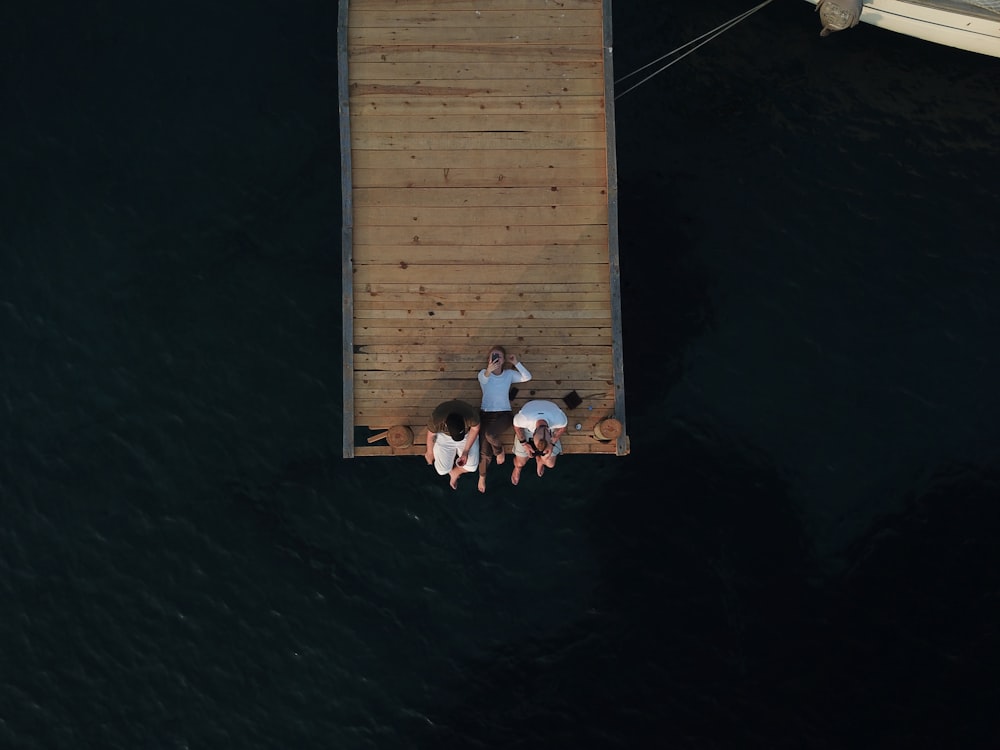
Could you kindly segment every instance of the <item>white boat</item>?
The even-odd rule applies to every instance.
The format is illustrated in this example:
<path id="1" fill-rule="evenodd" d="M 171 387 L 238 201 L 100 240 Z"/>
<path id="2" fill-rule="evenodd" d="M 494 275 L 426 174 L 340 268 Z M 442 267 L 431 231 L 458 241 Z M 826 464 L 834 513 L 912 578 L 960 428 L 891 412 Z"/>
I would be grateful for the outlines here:
<path id="1" fill-rule="evenodd" d="M 864 0 L 860 15 L 860 21 L 882 28 L 943 45 L 1000 58 L 1000 0 Z M 840 14 L 843 19 L 853 15 L 855 7 L 861 0 L 806 0 L 815 5 L 821 1 L 828 11 L 831 6 L 840 6 L 844 12 Z M 849 28 L 851 23 L 838 27 L 823 28 L 826 33 Z"/>

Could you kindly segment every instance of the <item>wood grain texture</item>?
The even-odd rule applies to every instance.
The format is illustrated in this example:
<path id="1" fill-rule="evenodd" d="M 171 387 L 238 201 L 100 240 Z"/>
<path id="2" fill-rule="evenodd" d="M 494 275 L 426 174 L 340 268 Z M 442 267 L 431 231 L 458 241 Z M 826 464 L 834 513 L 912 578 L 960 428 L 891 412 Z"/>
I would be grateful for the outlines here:
<path id="1" fill-rule="evenodd" d="M 598 441 L 592 428 L 612 415 L 624 422 L 619 330 L 615 195 L 608 128 L 607 9 L 601 0 L 363 0 L 351 0 L 339 61 L 349 71 L 342 95 L 341 123 L 350 140 L 349 170 L 345 177 L 345 268 L 350 268 L 343 307 L 350 315 L 343 342 L 345 370 L 345 456 L 422 455 L 427 420 L 437 403 L 457 397 L 478 406 L 481 394 L 477 376 L 491 346 L 502 345 L 521 358 L 534 377 L 518 386 L 511 403 L 515 411 L 530 398 L 551 399 L 567 412 L 572 428 L 563 438 L 565 453 L 625 455 L 629 440 Z M 368 438 L 397 424 L 411 427 L 415 444 L 401 450 Z M 583 400 L 572 410 L 562 398 L 572 391 Z"/>

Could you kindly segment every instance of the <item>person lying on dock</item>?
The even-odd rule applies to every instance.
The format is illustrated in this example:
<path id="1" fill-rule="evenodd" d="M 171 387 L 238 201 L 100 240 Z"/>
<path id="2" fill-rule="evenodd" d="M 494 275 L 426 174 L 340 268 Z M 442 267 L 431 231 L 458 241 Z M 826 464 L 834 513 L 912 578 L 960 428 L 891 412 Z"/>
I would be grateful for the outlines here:
<path id="1" fill-rule="evenodd" d="M 559 439 L 568 426 L 568 417 L 554 402 L 543 400 L 534 400 L 526 403 L 513 418 L 513 425 L 515 434 L 514 451 L 514 465 L 511 478 L 513 486 L 519 483 L 521 470 L 531 457 L 536 458 L 537 476 L 542 477 L 546 468 L 554 468 L 557 456 L 562 453 L 562 445 Z"/>
<path id="2" fill-rule="evenodd" d="M 487 467 L 495 456 L 498 465 L 502 465 L 505 459 L 504 436 L 513 425 L 513 413 L 510 401 L 510 389 L 514 383 L 522 383 L 531 380 L 531 374 L 515 354 L 507 354 L 504 346 L 496 345 L 489 349 L 486 367 L 479 371 L 478 379 L 482 392 L 482 398 L 480 407 L 481 427 L 481 453 L 479 467 L 479 492 L 485 492 Z"/>
<path id="3" fill-rule="evenodd" d="M 478 409 L 463 401 L 451 400 L 439 404 L 432 413 L 427 428 L 425 459 L 429 465 L 433 465 L 439 475 L 449 475 L 451 488 L 456 490 L 458 478 L 464 473 L 475 472 L 478 467 L 480 450 L 479 446 L 480 418 Z"/>

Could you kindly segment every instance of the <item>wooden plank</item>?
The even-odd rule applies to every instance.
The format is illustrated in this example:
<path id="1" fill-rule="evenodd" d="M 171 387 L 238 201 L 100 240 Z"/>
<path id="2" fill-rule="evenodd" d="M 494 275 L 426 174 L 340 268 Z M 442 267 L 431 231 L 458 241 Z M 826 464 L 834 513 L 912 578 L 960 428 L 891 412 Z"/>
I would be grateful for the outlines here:
<path id="1" fill-rule="evenodd" d="M 504 186 L 487 188 L 445 187 L 422 190 L 395 188 L 382 188 L 360 187 L 354 190 L 354 207 L 389 206 L 419 207 L 423 206 L 464 208 L 476 206 L 532 207 L 552 205 L 559 206 L 599 206 L 607 213 L 607 190 L 603 187 L 510 187 Z"/>
<path id="2" fill-rule="evenodd" d="M 383 330 L 400 331 L 405 329 L 426 330 L 432 323 L 434 331 L 446 335 L 453 330 L 460 330 L 463 335 L 470 326 L 510 325 L 512 330 L 533 329 L 545 326 L 556 326 L 562 330 L 577 328 L 586 329 L 610 326 L 610 315 L 595 315 L 595 311 L 544 311 L 502 310 L 487 311 L 471 308 L 457 313 L 449 311 L 421 311 L 417 314 L 399 315 L 392 311 L 386 311 L 388 318 L 355 317 L 355 326 L 363 337 L 367 332 Z"/>
<path id="3" fill-rule="evenodd" d="M 603 63 L 599 60 L 588 61 L 555 59 L 504 61 L 445 61 L 437 62 L 424 59 L 409 61 L 355 61 L 351 63 L 351 81 L 372 82 L 418 80 L 425 83 L 435 81 L 450 82 L 504 79 L 603 79 Z"/>
<path id="4" fill-rule="evenodd" d="M 500 113 L 479 111 L 474 113 L 438 112 L 431 114 L 402 112 L 395 115 L 363 110 L 352 114 L 352 133 L 359 135 L 363 133 L 490 133 L 502 132 L 525 133 L 558 132 L 583 132 L 598 133 L 603 140 L 604 134 L 604 119 L 603 110 L 590 113 L 568 112 L 550 112 L 539 114 L 523 114 L 515 112 Z"/>
<path id="5" fill-rule="evenodd" d="M 569 349 L 588 349 L 603 350 L 604 353 L 594 356 L 609 356 L 611 343 L 607 338 L 596 338 L 585 342 L 579 335 L 561 337 L 557 331 L 555 335 L 543 337 L 537 341 L 518 336 L 513 330 L 491 328 L 477 331 L 466 337 L 454 336 L 444 337 L 429 347 L 427 340 L 409 336 L 407 331 L 393 336 L 360 338 L 353 343 L 357 351 L 368 352 L 382 350 L 395 351 L 399 349 L 400 342 L 408 342 L 416 348 L 420 348 L 436 354 L 453 356 L 460 352 L 481 352 L 501 341 L 508 351 L 528 354 L 528 349 L 541 347 Z"/>
<path id="6" fill-rule="evenodd" d="M 535 345 L 561 346 L 611 344 L 611 332 L 610 328 L 590 329 L 570 329 L 562 330 L 534 328 L 514 328 L 507 327 L 477 327 L 473 330 L 459 331 L 441 332 L 425 329 L 404 329 L 398 332 L 385 330 L 365 331 L 355 336 L 355 346 L 376 343 L 396 345 L 402 347 L 426 346 L 430 340 L 436 344 L 443 339 L 454 339 L 474 349 L 484 348 L 497 341 L 508 341 L 513 346 L 522 341 L 529 341 Z"/>
<path id="7" fill-rule="evenodd" d="M 590 46 L 602 44 L 601 30 L 587 27 L 530 26 L 530 20 L 523 20 L 515 27 L 482 26 L 464 27 L 423 27 L 417 26 L 394 28 L 377 27 L 357 28 L 352 31 L 352 46 L 416 44 L 444 44 L 547 45 Z"/>
<path id="8" fill-rule="evenodd" d="M 381 82 L 351 81 L 349 92 L 350 98 L 384 95 L 403 97 L 427 96 L 456 98 L 469 97 L 483 98 L 488 97 L 516 97 L 595 96 L 604 94 L 603 82 L 597 77 L 569 79 L 510 79 L 498 78 L 451 82 L 404 79 Z"/>
<path id="9" fill-rule="evenodd" d="M 428 418 L 438 404 L 446 400 L 455 399 L 465 401 L 477 407 L 479 403 L 479 395 L 470 391 L 460 391 L 443 394 L 435 394 L 419 403 L 409 402 L 400 402 L 381 405 L 360 405 L 357 410 L 358 424 L 367 426 L 373 430 L 386 429 L 395 424 L 409 425 L 415 433 L 425 431 Z M 586 419 L 594 424 L 601 420 L 590 416 L 594 413 L 604 414 L 608 413 L 613 414 L 613 399 L 609 396 L 607 400 L 599 404 L 595 403 L 593 413 L 584 409 L 566 413 L 571 425 Z M 523 399 L 519 399 L 517 403 L 512 403 L 515 413 Z M 546 399 L 558 403 L 558 396 Z M 421 435 L 419 439 L 424 440 L 425 435 Z"/>
<path id="10" fill-rule="evenodd" d="M 476 283 L 483 279 L 483 267 L 478 265 L 465 266 L 461 265 L 432 264 L 414 265 L 403 268 L 397 265 L 385 266 L 370 264 L 354 268 L 354 284 L 363 284 L 373 281 L 381 282 L 414 283 L 436 286 L 439 281 L 445 279 L 451 284 Z M 608 270 L 606 264 L 574 264 L 551 267 L 545 271 L 545 281 L 550 284 L 593 283 L 606 280 Z M 527 282 L 538 275 L 538 269 L 533 266 L 510 263 L 505 268 L 505 276 L 509 283 L 515 285 L 521 278 Z"/>
<path id="11" fill-rule="evenodd" d="M 607 295 L 609 288 L 609 279 L 604 279 L 599 281 L 563 283 L 523 279 L 516 285 L 499 285 L 494 281 L 475 280 L 451 282 L 444 274 L 441 280 L 431 285 L 404 280 L 400 283 L 380 280 L 361 282 L 355 284 L 356 295 L 375 295 L 392 292 L 437 295 L 447 295 L 462 294 L 468 297 L 476 296 L 491 300 L 496 299 L 490 294 L 507 294 L 510 298 L 525 299 L 561 299 L 572 300 L 577 293 L 597 292 Z M 499 292 L 500 288 L 506 292 Z"/>
<path id="12" fill-rule="evenodd" d="M 512 225 L 508 226 L 470 226 L 423 226 L 418 229 L 409 227 L 356 225 L 354 232 L 355 246 L 370 244 L 382 246 L 391 245 L 457 245 L 461 246 L 484 245 L 524 245 L 536 240 L 548 244 L 591 244 L 607 242 L 607 226 L 602 224 L 563 226 L 529 227 Z M 475 232 L 470 232 L 470 227 L 475 228 Z"/>
<path id="13" fill-rule="evenodd" d="M 418 248 L 404 246 L 398 247 L 370 245 L 355 246 L 353 258 L 355 265 L 378 264 L 412 265 L 430 260 L 437 264 L 465 264 L 474 263 L 485 266 L 493 265 L 506 267 L 512 260 L 524 265 L 537 265 L 546 266 L 552 263 L 607 263 L 608 248 L 598 245 L 572 245 L 531 247 L 527 246 L 422 246 Z"/>
<path id="14" fill-rule="evenodd" d="M 401 351 L 387 345 L 371 345 L 359 346 L 355 355 L 358 363 L 407 362 L 415 366 L 437 363 L 451 363 L 473 367 L 478 371 L 484 362 L 488 347 L 476 350 L 462 344 L 454 347 L 440 346 L 432 348 L 426 347 L 408 351 Z M 590 347 L 580 346 L 551 348 L 535 346 L 530 343 L 522 346 L 507 346 L 501 342 L 492 342 L 491 346 L 497 343 L 504 345 L 508 352 L 517 354 L 530 371 L 533 364 L 555 364 L 567 362 L 583 362 L 588 363 L 600 361 L 608 355 L 607 345 Z"/>
<path id="15" fill-rule="evenodd" d="M 609 354 L 607 341 L 598 341 L 589 345 L 576 341 L 569 340 L 543 343 L 532 341 L 519 340 L 514 336 L 502 334 L 494 339 L 477 333 L 465 340 L 445 339 L 431 347 L 423 346 L 410 350 L 400 350 L 391 343 L 380 341 L 357 341 L 354 348 L 360 354 L 387 354 L 405 352 L 408 357 L 439 357 L 442 362 L 459 361 L 460 357 L 473 355 L 478 353 L 481 359 L 482 353 L 498 343 L 525 360 L 538 361 L 556 361 L 561 354 L 568 356 L 581 353 L 596 357 L 605 357 Z M 547 356 L 543 352 L 552 352 Z"/>
<path id="16" fill-rule="evenodd" d="M 600 353 L 584 363 L 576 362 L 568 363 L 537 360 L 533 358 L 524 360 L 525 366 L 533 374 L 533 379 L 517 386 L 519 390 L 543 376 L 550 379 L 563 380 L 577 379 L 587 381 L 586 391 L 590 389 L 589 383 L 599 380 L 613 383 L 613 371 L 606 347 L 596 348 Z M 442 362 L 415 362 L 410 360 L 370 362 L 367 358 L 358 358 L 355 375 L 365 372 L 374 372 L 381 368 L 390 369 L 398 374 L 404 372 L 422 373 L 436 377 L 445 372 L 442 368 L 449 364 L 453 367 L 463 367 L 467 376 L 474 379 L 479 371 L 485 364 L 485 356 L 481 356 L 479 360 L 468 362 L 459 362 L 449 357 Z"/>
<path id="17" fill-rule="evenodd" d="M 563 170 L 599 169 L 602 179 L 606 179 L 606 152 L 604 148 L 584 149 L 562 149 L 547 151 L 536 149 L 504 149 L 473 151 L 466 149 L 447 149 L 412 151 L 402 154 L 393 151 L 352 149 L 355 178 L 365 176 L 357 174 L 358 170 L 377 169 L 396 169 L 435 168 L 450 171 L 444 176 L 457 169 L 489 170 L 495 168 L 500 170 L 495 185 L 505 185 L 503 174 L 527 168 L 541 168 L 550 170 L 550 180 L 558 180 Z"/>
<path id="18" fill-rule="evenodd" d="M 424 442 L 427 421 L 434 408 L 442 401 L 454 398 L 465 401 L 477 407 L 480 402 L 479 393 L 471 391 L 462 391 L 445 397 L 439 401 L 431 397 L 421 404 L 413 405 L 399 404 L 394 408 L 388 405 L 380 407 L 368 407 L 363 419 L 359 419 L 359 425 L 364 425 L 374 431 L 387 429 L 394 425 L 407 425 L 414 431 L 414 442 Z M 608 406 L 594 407 L 592 411 L 582 406 L 576 410 L 563 409 L 570 421 L 571 428 L 578 422 L 583 427 L 579 433 L 572 429 L 572 439 L 578 439 L 584 435 L 591 437 L 594 426 L 602 420 L 615 415 L 614 411 Z M 521 407 L 526 400 L 520 396 L 511 403 L 515 411 Z M 557 396 L 547 400 L 560 403 Z M 513 441 L 513 430 L 509 438 Z"/>
<path id="19" fill-rule="evenodd" d="M 582 336 L 600 336 L 609 340 L 610 318 L 573 318 L 549 319 L 545 318 L 504 320 L 500 314 L 491 317 L 468 320 L 444 318 L 433 320 L 433 328 L 429 327 L 427 318 L 419 319 L 394 319 L 390 321 L 359 319 L 355 321 L 355 337 L 357 341 L 370 340 L 379 336 L 396 336 L 403 334 L 428 338 L 439 337 L 468 337 L 473 329 L 477 336 L 490 329 L 501 335 L 506 330 L 513 336 L 552 335 L 569 336 L 575 333 Z"/>
<path id="20" fill-rule="evenodd" d="M 349 25 L 352 30 L 352 38 L 359 39 L 372 30 L 380 32 L 380 37 L 398 40 L 392 33 L 402 30 L 419 33 L 419 41 L 438 40 L 440 31 L 462 34 L 456 40 L 467 40 L 469 35 L 499 34 L 503 41 L 522 41 L 523 31 L 548 29 L 562 36 L 566 31 L 591 33 L 600 28 L 601 8 L 535 8 L 529 12 L 507 9 L 482 9 L 470 6 L 445 8 L 376 8 L 363 3 L 352 5 L 349 11 Z M 473 39 L 494 38 L 473 35 Z"/>
<path id="21" fill-rule="evenodd" d="M 366 9 L 388 9 L 416 11 L 465 10 L 470 7 L 470 0 L 361 0 Z M 539 7 L 539 0 L 475 0 L 473 8 L 485 11 L 536 11 Z M 601 9 L 603 0 L 559 0 L 550 7 L 572 9 Z"/>
<path id="22" fill-rule="evenodd" d="M 604 187 L 607 183 L 605 164 L 576 167 L 537 166 L 521 167 L 506 165 L 457 167 L 461 162 L 454 160 L 441 167 L 414 168 L 389 166 L 372 169 L 357 168 L 358 158 L 355 156 L 354 185 L 361 187 L 443 187 L 488 188 L 496 186 L 519 187 L 544 187 L 560 189 L 571 187 Z M 421 161 L 425 163 L 432 160 L 433 154 L 421 155 Z M 369 160 L 363 155 L 360 160 L 362 164 L 378 161 L 377 157 Z M 412 153 L 407 155 L 407 162 L 414 157 Z M 481 155 L 477 155 L 476 160 L 482 161 Z M 378 152 L 364 152 L 371 155 Z"/>
<path id="23" fill-rule="evenodd" d="M 595 292 L 568 292 L 539 295 L 527 295 L 520 292 L 517 287 L 495 284 L 494 288 L 501 287 L 508 291 L 472 295 L 467 292 L 442 293 L 436 290 L 428 290 L 424 292 L 386 292 L 382 294 L 369 294 L 355 289 L 354 302 L 354 313 L 363 318 L 368 310 L 451 309 L 463 309 L 473 302 L 482 310 L 508 308 L 512 303 L 538 310 L 608 310 L 611 306 L 606 290 L 603 294 Z"/>
<path id="24" fill-rule="evenodd" d="M 613 385 L 613 369 L 605 351 L 600 358 L 594 357 L 585 362 L 553 362 L 531 361 L 531 368 L 525 360 L 525 365 L 533 376 L 532 382 L 537 382 L 541 372 L 548 379 L 572 381 L 579 380 L 588 384 L 582 388 L 589 390 L 590 384 L 597 380 L 603 380 Z M 371 362 L 367 358 L 357 357 L 355 373 L 384 370 L 398 375 L 402 373 L 413 373 L 416 378 L 421 374 L 435 378 L 443 372 L 452 372 L 459 368 L 475 377 L 485 364 L 485 356 L 474 362 L 415 362 L 408 360 Z M 453 368 L 450 370 L 443 369 L 449 365 Z"/>
<path id="25" fill-rule="evenodd" d="M 611 3 L 602 4 L 603 53 L 605 84 L 605 92 L 610 104 L 605 111 L 607 140 L 606 152 L 609 192 L 608 208 L 609 252 L 609 264 L 613 318 L 612 360 L 615 368 L 615 384 L 616 402 L 614 411 L 620 420 L 622 430 L 615 442 L 617 455 L 628 455 L 630 448 L 627 432 L 624 382 L 623 331 L 621 304 L 619 245 L 617 169 L 614 94 L 614 77 Z"/>
<path id="26" fill-rule="evenodd" d="M 354 210 L 355 224 L 370 224 L 385 227 L 403 227 L 415 231 L 428 227 L 483 227 L 487 226 L 504 227 L 515 225 L 522 227 L 574 227 L 607 224 L 607 207 L 603 205 L 578 205 L 566 206 L 550 205 L 540 206 L 485 207 L 481 206 L 456 207 L 356 206 Z"/>
<path id="27" fill-rule="evenodd" d="M 392 388 L 377 381 L 366 383 L 360 379 L 355 380 L 355 404 L 357 413 L 367 416 L 390 416 L 401 411 L 430 413 L 436 404 L 454 398 L 467 401 L 477 406 L 481 403 L 481 390 L 474 376 L 471 386 L 461 383 L 435 382 L 417 382 L 406 388 Z M 613 385 L 597 393 L 592 386 L 586 387 L 577 384 L 587 381 L 568 379 L 562 383 L 550 383 L 534 385 L 534 381 L 530 381 L 517 391 L 517 398 L 522 402 L 528 399 L 544 399 L 552 401 L 561 407 L 567 414 L 572 411 L 562 399 L 571 392 L 577 392 L 582 400 L 575 413 L 582 413 L 591 409 L 605 411 L 613 409 L 615 401 Z M 401 379 L 397 372 L 394 382 L 399 383 Z"/>
<path id="28" fill-rule="evenodd" d="M 497 150 L 501 151 L 520 150 L 562 150 L 567 149 L 604 150 L 604 134 L 600 132 L 521 132 L 497 130 L 473 132 L 374 132 L 363 130 L 359 132 L 352 131 L 352 148 L 358 150 L 377 150 L 403 152 L 411 151 L 444 150 Z M 404 159 L 406 154 L 397 154 Z"/>
<path id="29" fill-rule="evenodd" d="M 429 372 L 422 373 L 426 378 L 400 379 L 400 371 L 359 371 L 355 376 L 355 402 L 382 403 L 383 398 L 402 399 L 401 403 L 423 394 L 435 394 L 445 401 L 457 386 L 475 393 L 475 401 L 479 402 L 480 392 L 476 373 L 470 370 L 465 372 L 460 380 L 452 381 Z M 600 389 L 597 382 L 585 372 L 566 372 L 555 378 L 556 373 L 547 371 L 547 379 L 543 380 L 536 377 L 529 381 L 517 385 L 519 395 L 523 398 L 534 397 L 539 394 L 559 394 L 551 399 L 558 400 L 573 390 L 583 399 L 584 408 L 597 401 L 606 400 L 610 407 L 614 402 L 614 388 L 610 378 Z M 385 375 L 382 380 L 373 375 Z"/>
<path id="30" fill-rule="evenodd" d="M 349 91 L 350 85 L 348 59 L 349 34 L 348 25 L 348 0 L 342 0 L 338 7 L 337 44 L 338 77 L 339 143 L 341 182 L 342 217 L 341 238 L 341 307 L 342 329 L 341 343 L 342 349 L 342 435 L 343 455 L 347 458 L 354 457 L 353 377 L 353 297 L 351 251 L 353 244 L 353 216 L 352 151 L 350 143 Z"/>
<path id="31" fill-rule="evenodd" d="M 412 370 L 413 378 L 400 380 L 400 374 L 412 372 L 403 362 L 393 365 L 383 365 L 386 369 L 359 369 L 355 374 L 355 385 L 357 396 L 370 399 L 379 397 L 382 392 L 390 391 L 394 393 L 401 391 L 412 392 L 423 389 L 452 389 L 467 380 L 478 388 L 476 374 L 480 371 L 472 364 L 466 362 L 463 369 L 436 371 L 430 368 Z M 548 392 L 559 390 L 563 395 L 574 389 L 582 398 L 594 398 L 613 393 L 614 383 L 611 375 L 601 377 L 596 374 L 597 370 L 580 363 L 566 363 L 558 364 L 535 362 L 532 369 L 533 378 L 516 386 L 527 395 L 530 391 Z"/>
<path id="32" fill-rule="evenodd" d="M 389 405 L 381 407 L 368 407 L 358 410 L 358 421 L 360 425 L 367 425 L 369 429 L 374 431 L 387 429 L 391 426 L 401 424 L 410 426 L 414 433 L 414 443 L 418 438 L 421 443 L 425 442 L 425 434 L 427 421 L 434 408 L 442 401 L 457 398 L 474 405 L 478 404 L 478 400 L 470 393 L 460 393 L 447 396 L 439 401 L 432 398 L 419 405 L 407 404 L 400 404 L 394 408 Z M 583 419 L 588 421 L 586 433 L 592 438 L 593 425 L 601 420 L 591 416 L 592 412 L 567 413 L 571 426 L 578 422 L 584 424 Z M 615 414 L 610 407 L 602 406 L 600 413 Z M 511 431 L 508 445 L 512 445 L 514 431 Z M 572 447 L 572 443 L 564 443 L 564 448 Z M 516 411 L 518 404 L 512 404 Z M 595 406 L 594 412 L 599 412 Z"/>
<path id="33" fill-rule="evenodd" d="M 478 332 L 465 338 L 455 338 L 443 341 L 445 345 L 463 345 L 474 350 L 482 349 L 498 341 L 506 341 L 511 348 L 515 348 L 520 343 L 530 343 L 536 346 L 611 346 L 611 340 L 607 337 L 562 336 L 558 335 L 540 337 L 536 340 L 516 337 L 509 331 L 494 329 L 483 334 Z M 428 336 L 403 335 L 391 336 L 386 335 L 367 338 L 356 342 L 360 346 L 378 344 L 399 347 L 415 347 L 428 345 Z"/>
<path id="34" fill-rule="evenodd" d="M 359 424 L 368 424 L 374 426 L 378 423 L 403 424 L 400 420 L 409 415 L 425 415 L 418 424 L 426 424 L 427 418 L 438 404 L 453 398 L 479 407 L 482 396 L 478 384 L 473 383 L 473 388 L 456 384 L 454 388 L 428 392 L 421 398 L 419 387 L 412 392 L 391 394 L 385 401 L 371 401 L 360 399 L 356 403 Z M 571 409 L 560 399 L 571 391 L 560 386 L 549 390 L 529 390 L 526 386 L 511 403 L 515 411 L 528 399 L 545 399 L 559 405 L 569 418 L 574 419 L 588 418 L 592 413 L 602 414 L 614 413 L 614 394 L 611 388 L 599 396 L 590 396 L 575 409 Z M 364 384 L 355 384 L 356 389 L 364 389 Z"/>
<path id="35" fill-rule="evenodd" d="M 503 96 L 450 98 L 429 96 L 407 97 L 391 94 L 360 94 L 350 99 L 350 113 L 352 118 L 384 117 L 405 114 L 417 114 L 434 115 L 445 112 L 452 115 L 528 115 L 536 113 L 557 113 L 584 115 L 595 114 L 603 117 L 605 102 L 604 96 L 566 96 L 560 95 L 507 97 Z"/>
<path id="36" fill-rule="evenodd" d="M 358 424 L 366 424 L 372 427 L 384 429 L 395 424 L 404 424 L 424 426 L 436 406 L 442 402 L 453 398 L 478 406 L 481 398 L 478 384 L 474 391 L 459 389 L 434 393 L 423 399 L 403 397 L 387 400 L 385 404 L 363 401 L 356 402 L 355 414 L 358 418 Z M 592 413 L 588 407 L 593 406 L 593 412 L 600 414 L 614 413 L 614 395 L 610 392 L 602 399 L 592 399 L 588 406 L 582 405 L 574 411 L 563 406 L 563 410 L 570 419 L 579 419 L 588 418 Z M 545 399 L 558 405 L 562 403 L 559 399 L 569 391 L 559 389 L 550 393 L 539 391 L 522 397 L 519 391 L 517 399 L 510 404 L 516 411 L 527 399 Z"/>
<path id="37" fill-rule="evenodd" d="M 595 382 L 599 377 L 595 372 L 558 370 L 545 370 L 549 381 L 541 382 L 536 378 L 517 385 L 518 391 L 526 394 L 535 391 L 539 393 L 550 393 L 558 390 L 561 396 L 574 390 L 591 400 L 599 395 L 607 398 L 609 407 L 614 405 L 614 391 L 613 384 L 604 386 L 604 390 L 598 391 Z M 393 379 L 389 381 L 372 380 L 359 384 L 355 381 L 355 401 L 385 398 L 387 393 L 401 391 L 412 393 L 414 389 L 428 389 L 432 391 L 454 391 L 454 385 L 449 382 L 435 379 L 432 371 L 423 371 L 430 379 L 426 381 L 415 380 L 404 387 L 394 387 L 407 380 L 412 371 L 400 365 L 399 369 L 392 371 Z M 613 375 L 609 362 L 604 379 L 611 383 Z M 477 372 L 470 369 L 465 375 L 475 381 Z M 360 370 L 355 374 L 359 376 L 367 371 Z"/>
<path id="38" fill-rule="evenodd" d="M 499 45 L 488 43 L 429 43 L 411 42 L 400 44 L 390 44 L 387 40 L 366 44 L 354 39 L 347 54 L 352 66 L 355 62 L 449 62 L 453 63 L 472 62 L 538 61 L 550 60 L 561 61 L 603 62 L 601 50 L 589 45 L 568 44 L 563 41 L 545 45 Z"/>
<path id="39" fill-rule="evenodd" d="M 383 430 L 395 425 L 408 425 L 414 430 L 414 439 L 423 442 L 425 436 L 416 434 L 424 431 L 429 417 L 435 407 L 442 401 L 454 398 L 465 401 L 475 406 L 480 403 L 480 393 L 477 385 L 474 390 L 461 389 L 442 398 L 434 396 L 418 404 L 406 404 L 402 403 L 365 406 L 365 413 L 359 421 L 359 425 L 367 425 L 370 430 Z M 580 423 L 584 428 L 581 432 L 590 433 L 595 425 L 600 421 L 616 414 L 611 406 L 603 405 L 594 405 L 592 410 L 583 405 L 574 410 L 563 407 L 571 424 Z M 567 392 L 561 390 L 553 394 L 533 394 L 530 398 L 546 398 L 560 405 L 560 397 Z M 511 405 L 516 412 L 529 397 L 521 397 L 520 392 Z M 607 403 L 613 403 L 610 397 Z"/>
<path id="40" fill-rule="evenodd" d="M 355 372 L 355 378 L 363 378 L 364 382 L 396 390 L 414 387 L 441 387 L 448 381 L 469 379 L 475 384 L 477 374 L 485 365 L 485 346 L 482 351 L 466 347 L 465 353 L 480 356 L 472 361 L 460 359 L 457 355 L 440 353 L 440 362 L 423 362 L 418 366 L 405 358 L 400 362 L 381 362 L 366 366 L 359 366 Z M 531 389 L 547 387 L 553 382 L 559 387 L 566 383 L 572 383 L 570 388 L 579 390 L 582 395 L 592 391 L 598 394 L 611 390 L 614 384 L 611 376 L 597 376 L 598 372 L 611 365 L 606 347 L 594 348 L 599 354 L 583 361 L 564 362 L 529 358 L 525 360 L 525 365 L 532 372 Z M 398 380 L 399 373 L 413 371 L 413 383 L 402 382 Z"/>
<path id="41" fill-rule="evenodd" d="M 354 264 L 359 265 L 382 265 L 406 267 L 413 265 L 432 264 L 453 264 L 506 266 L 512 263 L 523 265 L 547 265 L 551 263 L 607 263 L 608 253 L 605 246 L 589 242 L 551 241 L 544 245 L 495 244 L 491 245 L 432 244 L 418 240 L 409 244 L 397 245 L 359 244 L 354 249 Z M 555 227 L 541 226 L 537 228 L 537 240 L 551 239 L 551 234 Z"/>
<path id="42" fill-rule="evenodd" d="M 607 264 L 607 248 L 595 245 L 548 247 L 534 249 L 521 246 L 471 246 L 466 248 L 455 246 L 432 246 L 427 248 L 383 247 L 372 245 L 363 245 L 355 247 L 354 262 L 355 266 L 370 265 L 391 265 L 408 266 L 430 263 L 438 265 L 461 265 L 476 264 L 482 266 L 496 266 L 495 272 L 500 280 L 506 278 L 506 268 L 512 261 L 521 265 L 548 266 L 555 263 Z M 468 293 L 463 291 L 463 299 L 469 299 Z"/>
<path id="43" fill-rule="evenodd" d="M 610 307 L 606 310 L 542 310 L 531 307 L 526 309 L 518 307 L 485 310 L 471 307 L 463 310 L 426 310 L 420 309 L 411 311 L 389 310 L 367 311 L 357 311 L 356 324 L 367 330 L 379 328 L 402 328 L 427 327 L 432 315 L 435 329 L 447 329 L 454 326 L 496 322 L 517 321 L 521 324 L 533 320 L 541 324 L 557 324 L 563 328 L 602 326 L 610 324 Z"/>

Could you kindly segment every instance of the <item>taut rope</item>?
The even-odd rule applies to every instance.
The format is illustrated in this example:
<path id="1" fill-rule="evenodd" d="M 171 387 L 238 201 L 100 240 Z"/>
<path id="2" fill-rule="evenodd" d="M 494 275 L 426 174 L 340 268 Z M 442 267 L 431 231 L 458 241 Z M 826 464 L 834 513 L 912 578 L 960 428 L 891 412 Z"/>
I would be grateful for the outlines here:
<path id="1" fill-rule="evenodd" d="M 679 53 L 686 48 L 690 48 L 635 84 L 624 91 L 614 94 L 616 100 L 643 84 L 696 50 L 714 39 L 769 4 L 773 0 L 765 0 L 758 5 L 733 18 L 710 31 L 686 43 L 615 81 L 616 86 L 620 83 L 634 76 L 653 65 Z"/>

